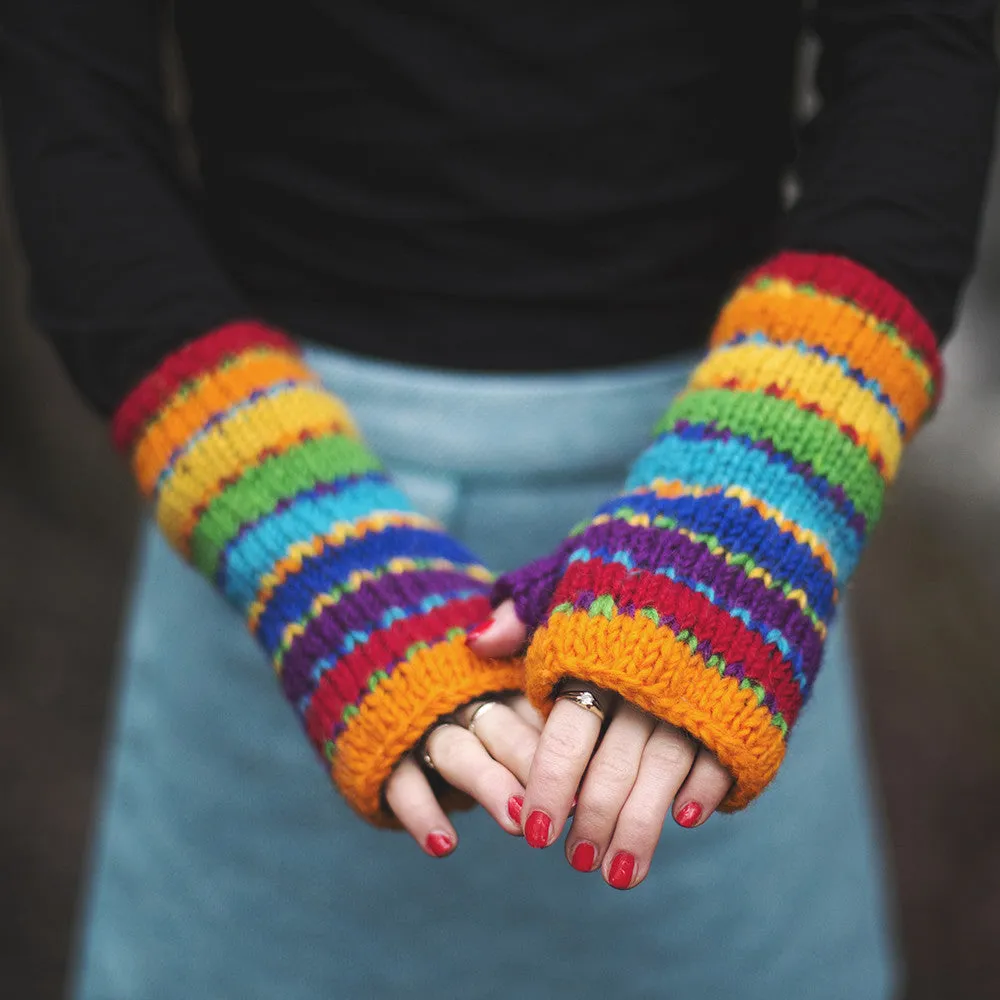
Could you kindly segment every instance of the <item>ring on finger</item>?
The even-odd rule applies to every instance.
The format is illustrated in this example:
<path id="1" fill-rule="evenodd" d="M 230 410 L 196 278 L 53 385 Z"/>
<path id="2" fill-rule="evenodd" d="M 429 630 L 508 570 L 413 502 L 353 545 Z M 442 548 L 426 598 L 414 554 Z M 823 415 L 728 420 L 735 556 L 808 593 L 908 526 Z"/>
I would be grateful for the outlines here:
<path id="1" fill-rule="evenodd" d="M 501 703 L 496 701 L 485 701 L 478 704 L 469 718 L 466 728 L 471 734 L 476 735 L 476 726 L 480 718 L 493 708 L 497 707 Z"/>
<path id="2" fill-rule="evenodd" d="M 459 728 L 463 728 L 458 721 L 451 717 L 444 717 L 435 722 L 426 732 L 420 741 L 417 748 L 418 755 L 426 769 L 430 771 L 436 772 L 437 768 L 430 754 L 428 747 L 430 738 L 440 729 L 449 726 L 456 726 Z"/>
<path id="3" fill-rule="evenodd" d="M 556 701 L 565 700 L 569 701 L 581 708 L 597 716 L 603 725 L 606 714 L 605 710 L 596 694 L 589 689 L 571 684 L 560 685 L 555 698 Z"/>

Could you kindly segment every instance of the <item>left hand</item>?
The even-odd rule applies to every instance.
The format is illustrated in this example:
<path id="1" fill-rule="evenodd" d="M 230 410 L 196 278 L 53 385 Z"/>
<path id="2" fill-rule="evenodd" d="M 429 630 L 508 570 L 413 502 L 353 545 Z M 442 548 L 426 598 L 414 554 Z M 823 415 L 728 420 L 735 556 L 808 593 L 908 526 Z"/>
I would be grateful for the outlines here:
<path id="1" fill-rule="evenodd" d="M 594 686 L 572 682 L 572 690 L 592 692 L 603 710 L 605 720 L 566 697 L 557 697 L 534 753 L 525 789 L 522 822 L 526 839 L 532 847 L 546 847 L 559 837 L 575 804 L 575 814 L 565 847 L 567 859 L 575 869 L 586 872 L 600 869 L 607 884 L 619 889 L 633 888 L 647 876 L 665 819 L 671 812 L 679 826 L 701 826 L 727 796 L 733 778 L 712 754 L 683 731 Z M 498 657 L 513 655 L 525 644 L 527 633 L 509 600 L 495 609 L 493 625 L 469 644 L 480 655 Z"/>
<path id="2" fill-rule="evenodd" d="M 468 795 L 486 810 L 507 834 L 522 835 L 521 816 L 524 788 L 542 727 L 542 719 L 523 695 L 480 698 L 456 710 L 448 720 L 434 724 L 416 749 L 405 755 L 386 784 L 385 801 L 397 819 L 427 855 L 440 858 L 450 854 L 458 847 L 458 835 L 431 785 L 426 769 L 428 761 L 445 782 Z"/>

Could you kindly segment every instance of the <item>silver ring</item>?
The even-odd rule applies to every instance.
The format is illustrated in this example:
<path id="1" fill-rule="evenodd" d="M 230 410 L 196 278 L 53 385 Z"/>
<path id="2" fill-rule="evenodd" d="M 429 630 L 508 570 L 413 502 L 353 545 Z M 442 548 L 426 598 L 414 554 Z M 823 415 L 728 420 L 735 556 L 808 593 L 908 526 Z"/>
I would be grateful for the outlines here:
<path id="1" fill-rule="evenodd" d="M 579 707 L 597 716 L 603 724 L 605 717 L 605 711 L 596 695 L 589 689 L 567 687 L 560 689 L 556 696 L 555 701 L 564 700 L 570 701 Z"/>
<path id="2" fill-rule="evenodd" d="M 477 706 L 470 717 L 466 727 L 471 734 L 476 735 L 475 730 L 476 725 L 481 716 L 493 708 L 498 706 L 500 703 L 496 701 L 484 701 Z"/>
<path id="3" fill-rule="evenodd" d="M 439 720 L 428 730 L 422 738 L 418 746 L 418 752 L 423 764 L 426 769 L 436 772 L 437 768 L 429 752 L 428 747 L 429 740 L 436 731 L 447 726 L 458 726 L 463 729 L 458 722 L 450 718 Z"/>

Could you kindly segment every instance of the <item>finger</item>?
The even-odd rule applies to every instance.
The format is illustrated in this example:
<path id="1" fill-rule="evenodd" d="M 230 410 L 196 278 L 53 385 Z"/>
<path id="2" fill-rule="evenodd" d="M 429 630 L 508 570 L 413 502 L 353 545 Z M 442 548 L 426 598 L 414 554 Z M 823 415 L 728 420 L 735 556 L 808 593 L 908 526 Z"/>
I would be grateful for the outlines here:
<path id="1" fill-rule="evenodd" d="M 464 708 L 458 714 L 459 721 L 468 729 L 471 722 L 474 726 L 473 736 L 479 740 L 493 759 L 508 769 L 522 784 L 526 782 L 530 768 L 541 733 L 526 722 L 503 702 L 478 702 Z"/>
<path id="2" fill-rule="evenodd" d="M 522 719 L 534 728 L 537 732 L 541 732 L 544 726 L 544 719 L 527 698 L 523 695 L 519 695 L 506 702 Z"/>
<path id="3" fill-rule="evenodd" d="M 557 699 L 543 730 L 531 766 L 524 798 L 524 830 L 527 841 L 533 847 L 545 847 L 559 836 L 571 808 L 582 777 L 591 758 L 601 730 L 601 718 L 566 699 Z M 611 695 L 602 694 L 605 706 L 613 699 Z"/>
<path id="4" fill-rule="evenodd" d="M 407 754 L 387 781 L 385 795 L 387 804 L 401 824 L 427 854 L 433 857 L 443 857 L 454 851 L 458 843 L 457 834 L 440 805 L 424 773 L 411 756 Z"/>
<path id="5" fill-rule="evenodd" d="M 492 758 L 478 738 L 458 725 L 444 725 L 435 729 L 425 742 L 425 749 L 438 773 L 450 784 L 465 792 L 483 806 L 504 830 L 512 835 L 521 836 L 521 827 L 515 816 L 519 816 L 519 810 L 511 805 L 511 800 L 523 795 L 523 786 L 509 770 Z"/>
<path id="6" fill-rule="evenodd" d="M 527 630 L 517 617 L 512 600 L 508 600 L 499 605 L 485 622 L 468 632 L 466 642 L 476 654 L 486 657 L 506 657 L 514 655 L 524 646 L 527 636 Z"/>
<path id="7" fill-rule="evenodd" d="M 646 744 L 656 725 L 656 719 L 631 705 L 622 704 L 615 714 L 598 748 L 586 769 L 572 827 L 566 843 L 566 857 L 577 871 L 589 872 L 600 866 L 615 829 L 619 814 L 635 783 Z"/>
<path id="8" fill-rule="evenodd" d="M 733 777 L 710 751 L 703 747 L 698 752 L 692 769 L 677 794 L 674 805 L 674 819 L 681 827 L 692 828 L 703 824 L 719 806 L 729 792 L 733 784 Z"/>
<path id="9" fill-rule="evenodd" d="M 647 875 L 664 823 L 676 794 L 690 771 L 697 752 L 697 745 L 686 733 L 660 721 L 646 744 L 635 783 L 622 809 L 602 866 L 605 879 L 613 888 L 627 889 L 639 884 Z"/>

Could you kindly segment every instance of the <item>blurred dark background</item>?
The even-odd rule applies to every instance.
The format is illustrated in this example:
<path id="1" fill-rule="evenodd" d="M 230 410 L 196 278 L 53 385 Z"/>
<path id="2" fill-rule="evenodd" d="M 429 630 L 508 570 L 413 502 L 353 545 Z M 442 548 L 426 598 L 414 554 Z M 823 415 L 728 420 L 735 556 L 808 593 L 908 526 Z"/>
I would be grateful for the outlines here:
<path id="1" fill-rule="evenodd" d="M 852 613 L 859 647 L 869 735 L 891 843 L 897 917 L 907 965 L 907 998 L 1000 998 L 1000 392 L 1000 169 L 995 174 L 979 272 L 967 295 L 961 323 L 948 352 L 950 376 L 941 413 L 909 453 L 903 476 L 853 591 Z M 0 796 L 0 996 L 45 1000 L 62 996 L 78 907 L 113 683 L 116 634 L 122 608 L 137 510 L 123 467 L 111 454 L 104 429 L 77 401 L 46 344 L 25 318 L 24 271 L 11 225 L 5 192 L 0 194 Z"/>

